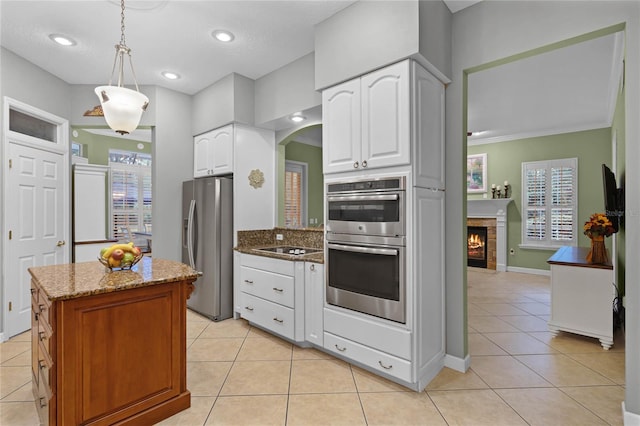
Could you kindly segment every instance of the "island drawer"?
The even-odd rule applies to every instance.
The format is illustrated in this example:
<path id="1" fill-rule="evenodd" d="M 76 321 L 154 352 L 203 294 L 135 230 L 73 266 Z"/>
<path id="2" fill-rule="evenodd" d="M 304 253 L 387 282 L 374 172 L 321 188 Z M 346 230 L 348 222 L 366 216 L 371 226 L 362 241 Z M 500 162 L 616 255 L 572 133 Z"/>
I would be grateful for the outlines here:
<path id="1" fill-rule="evenodd" d="M 241 316 L 251 322 L 286 338 L 294 339 L 294 310 L 278 304 L 254 296 L 246 293 L 242 293 L 242 298 L 243 302 Z"/>
<path id="2" fill-rule="evenodd" d="M 294 307 L 294 277 L 251 268 L 242 265 L 241 270 L 240 285 L 241 291 L 292 308 Z"/>
<path id="3" fill-rule="evenodd" d="M 396 377 L 407 382 L 412 382 L 411 363 L 407 361 L 365 346 L 332 334 L 324 332 L 324 347 L 333 353 L 368 366 L 378 372 Z"/>

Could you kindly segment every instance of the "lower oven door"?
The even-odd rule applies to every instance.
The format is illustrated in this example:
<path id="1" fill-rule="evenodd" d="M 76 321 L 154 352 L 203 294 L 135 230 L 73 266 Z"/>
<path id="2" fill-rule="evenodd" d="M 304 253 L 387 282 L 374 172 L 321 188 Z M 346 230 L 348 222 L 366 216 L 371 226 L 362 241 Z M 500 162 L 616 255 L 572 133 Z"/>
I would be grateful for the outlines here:
<path id="1" fill-rule="evenodd" d="M 328 249 L 327 270 L 327 303 L 402 323 L 406 323 L 405 308 L 405 246 L 385 246 L 330 242 L 326 245 Z"/>

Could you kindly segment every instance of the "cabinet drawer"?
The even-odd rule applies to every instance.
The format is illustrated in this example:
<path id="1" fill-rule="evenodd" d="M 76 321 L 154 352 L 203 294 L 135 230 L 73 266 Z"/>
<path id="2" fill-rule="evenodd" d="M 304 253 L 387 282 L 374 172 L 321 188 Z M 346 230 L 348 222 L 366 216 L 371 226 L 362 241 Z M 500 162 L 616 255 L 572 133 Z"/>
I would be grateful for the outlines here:
<path id="1" fill-rule="evenodd" d="M 411 361 L 411 331 L 398 328 L 387 325 L 379 321 L 372 320 L 325 308 L 324 311 L 324 330 L 339 336 L 405 359 Z"/>
<path id="2" fill-rule="evenodd" d="M 370 367 L 379 372 L 393 376 L 408 382 L 412 382 L 411 363 L 407 361 L 390 355 L 329 333 L 324 332 L 324 348 L 334 353 Z"/>
<path id="3" fill-rule="evenodd" d="M 294 310 L 246 293 L 242 293 L 242 305 L 241 316 L 249 321 L 254 323 L 286 338 L 294 339 Z"/>
<path id="4" fill-rule="evenodd" d="M 286 260 L 277 259 L 261 256 L 245 254 L 242 254 L 241 259 L 241 266 L 246 266 L 252 268 L 279 274 L 293 276 L 294 274 L 294 266 L 295 262 Z"/>
<path id="5" fill-rule="evenodd" d="M 282 275 L 265 271 L 242 266 L 241 268 L 240 287 L 241 291 L 292 308 L 294 307 L 294 278 L 291 276 Z"/>
<path id="6" fill-rule="evenodd" d="M 37 328 L 38 334 L 38 340 L 48 351 L 50 348 L 49 341 L 53 334 L 53 331 L 47 320 L 39 320 Z"/>
<path id="7" fill-rule="evenodd" d="M 38 390 L 35 402 L 41 424 L 45 425 L 49 424 L 49 409 L 50 401 L 53 395 L 48 382 L 48 372 L 45 374 L 42 370 L 39 374 L 39 381 Z"/>

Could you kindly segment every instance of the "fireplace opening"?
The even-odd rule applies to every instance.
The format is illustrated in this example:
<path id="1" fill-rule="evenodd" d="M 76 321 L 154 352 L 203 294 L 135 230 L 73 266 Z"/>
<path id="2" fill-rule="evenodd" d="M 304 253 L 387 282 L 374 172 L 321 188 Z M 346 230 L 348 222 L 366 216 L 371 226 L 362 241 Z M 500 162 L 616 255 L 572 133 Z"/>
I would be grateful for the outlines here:
<path id="1" fill-rule="evenodd" d="M 480 226 L 468 226 L 467 239 L 468 266 L 474 267 L 487 268 L 487 235 L 488 228 Z"/>

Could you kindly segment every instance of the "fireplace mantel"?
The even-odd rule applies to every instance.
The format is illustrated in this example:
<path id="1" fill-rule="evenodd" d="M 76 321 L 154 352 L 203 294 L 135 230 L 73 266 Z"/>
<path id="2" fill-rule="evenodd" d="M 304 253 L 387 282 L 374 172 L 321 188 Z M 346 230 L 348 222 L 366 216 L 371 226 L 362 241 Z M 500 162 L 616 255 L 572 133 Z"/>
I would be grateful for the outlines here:
<path id="1" fill-rule="evenodd" d="M 507 267 L 507 215 L 508 205 L 512 202 L 511 198 L 501 199 L 473 199 L 467 200 L 467 218 L 491 218 L 496 219 L 496 270 L 501 271 L 506 271 Z"/>

